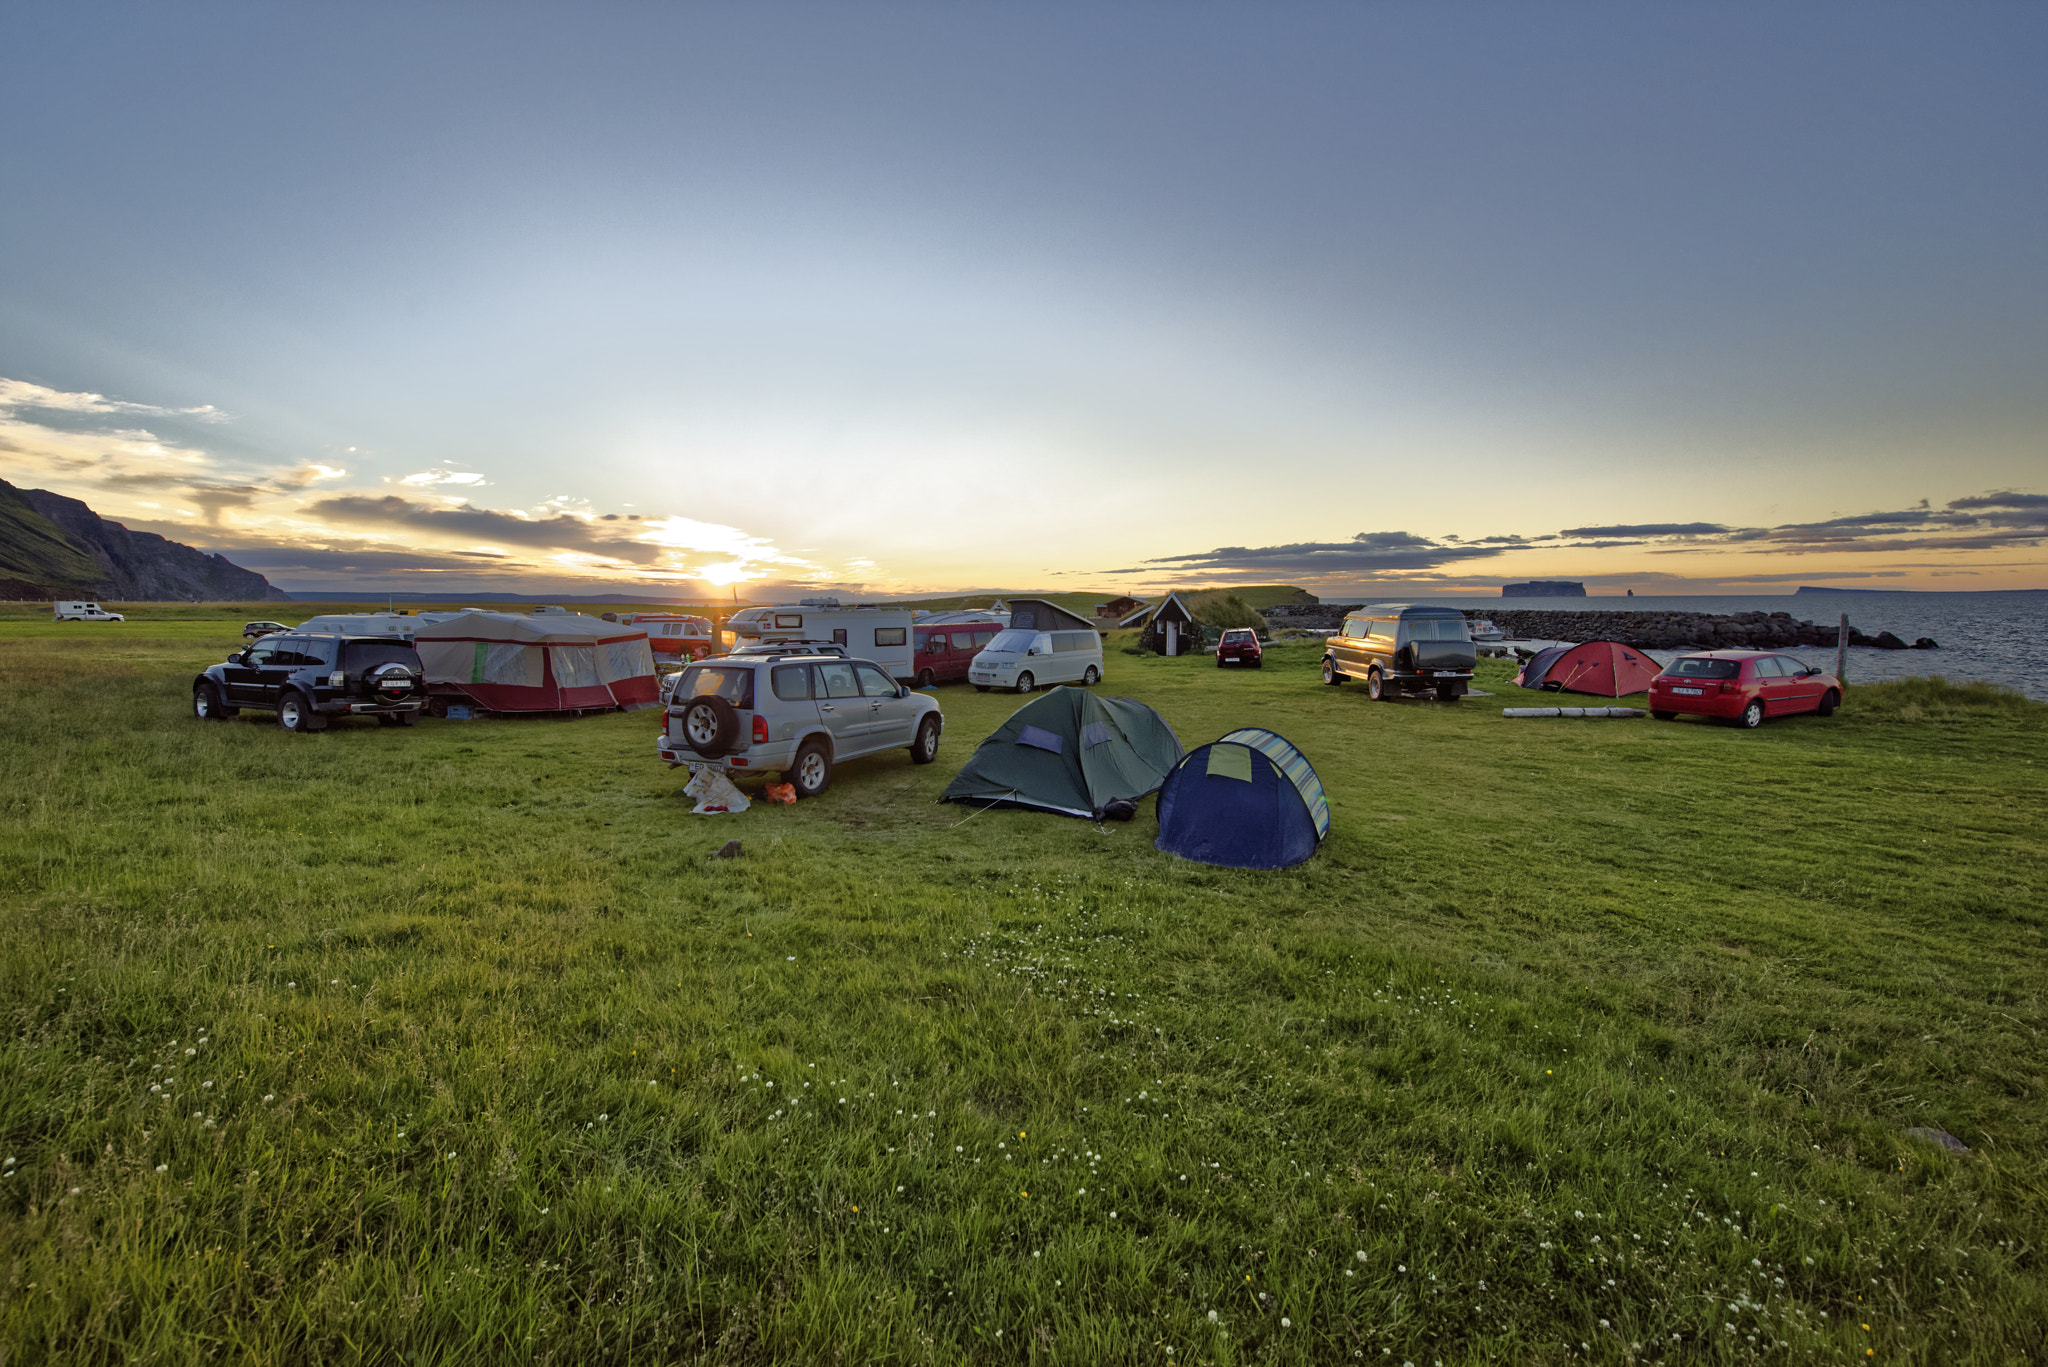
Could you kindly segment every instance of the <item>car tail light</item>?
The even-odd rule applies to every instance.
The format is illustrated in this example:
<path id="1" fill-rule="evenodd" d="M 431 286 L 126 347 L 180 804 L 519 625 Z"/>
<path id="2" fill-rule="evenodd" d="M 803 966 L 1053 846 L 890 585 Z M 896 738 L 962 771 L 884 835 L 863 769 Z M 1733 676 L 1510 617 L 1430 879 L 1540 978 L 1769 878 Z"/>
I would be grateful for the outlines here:
<path id="1" fill-rule="evenodd" d="M 1733 691 L 1732 685 L 1724 681 L 1718 684 L 1717 688 L 1717 692 L 1721 694 L 1727 694 Z"/>
<path id="2" fill-rule="evenodd" d="M 766 743 L 770 740 L 768 724 L 764 715 L 756 714 L 753 719 L 752 732 L 752 738 L 755 743 Z"/>

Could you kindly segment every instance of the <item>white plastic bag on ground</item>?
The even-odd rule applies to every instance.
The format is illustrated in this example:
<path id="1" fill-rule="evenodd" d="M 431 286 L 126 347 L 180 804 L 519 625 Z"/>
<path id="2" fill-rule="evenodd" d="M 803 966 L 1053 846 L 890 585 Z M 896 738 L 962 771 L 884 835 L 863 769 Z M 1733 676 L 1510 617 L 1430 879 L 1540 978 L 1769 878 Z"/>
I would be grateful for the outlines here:
<path id="1" fill-rule="evenodd" d="M 709 767 L 695 769 L 692 778 L 684 789 L 684 795 L 698 799 L 692 814 L 731 813 L 744 812 L 751 803 L 721 770 Z"/>

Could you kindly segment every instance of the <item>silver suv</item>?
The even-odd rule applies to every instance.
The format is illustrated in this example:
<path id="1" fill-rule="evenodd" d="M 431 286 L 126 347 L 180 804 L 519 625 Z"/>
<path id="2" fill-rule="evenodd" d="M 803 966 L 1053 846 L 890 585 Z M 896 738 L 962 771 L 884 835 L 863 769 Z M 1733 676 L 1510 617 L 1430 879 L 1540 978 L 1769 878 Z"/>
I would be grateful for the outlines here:
<path id="1" fill-rule="evenodd" d="M 715 658 L 688 666 L 673 687 L 657 749 L 659 757 L 671 766 L 716 767 L 734 776 L 778 770 L 802 798 L 825 791 L 837 762 L 905 746 L 916 764 L 935 760 L 944 720 L 936 701 L 897 682 L 884 667 L 865 660 L 768 655 Z"/>

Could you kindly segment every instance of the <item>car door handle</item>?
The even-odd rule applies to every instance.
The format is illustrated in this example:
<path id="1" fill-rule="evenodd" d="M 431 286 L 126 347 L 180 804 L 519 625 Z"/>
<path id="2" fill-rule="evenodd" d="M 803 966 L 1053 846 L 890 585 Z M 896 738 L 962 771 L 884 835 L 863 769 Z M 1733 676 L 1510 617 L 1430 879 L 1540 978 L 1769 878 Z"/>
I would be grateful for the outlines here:
<path id="1" fill-rule="evenodd" d="M 834 712 L 835 708 L 828 704 L 821 704 L 819 710 L 824 713 Z"/>

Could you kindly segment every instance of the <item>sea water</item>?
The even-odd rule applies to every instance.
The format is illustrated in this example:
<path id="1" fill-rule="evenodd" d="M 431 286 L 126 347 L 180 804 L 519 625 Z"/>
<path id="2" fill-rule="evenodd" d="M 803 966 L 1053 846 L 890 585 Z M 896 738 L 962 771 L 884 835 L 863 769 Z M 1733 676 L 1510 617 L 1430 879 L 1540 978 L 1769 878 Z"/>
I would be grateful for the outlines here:
<path id="1" fill-rule="evenodd" d="M 1892 651 L 1853 647 L 1849 652 L 1848 676 L 1850 684 L 1938 674 L 1953 680 L 1982 680 L 2014 688 L 2037 700 L 2048 701 L 2048 590 L 2041 591 L 1822 593 L 1788 595 L 1547 598 L 1447 597 L 1432 595 L 1414 600 L 1441 603 L 1479 612 L 1532 611 L 1655 611 L 1730 614 L 1741 612 L 1789 612 L 1793 618 L 1833 628 L 1845 611 L 1854 627 L 1872 636 L 1887 630 L 1908 642 L 1926 636 L 1938 641 L 1940 649 Z M 1832 671 L 1836 651 L 1830 647 L 1770 648 Z M 1649 651 L 1661 664 L 1683 651 Z"/>

